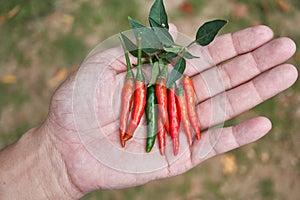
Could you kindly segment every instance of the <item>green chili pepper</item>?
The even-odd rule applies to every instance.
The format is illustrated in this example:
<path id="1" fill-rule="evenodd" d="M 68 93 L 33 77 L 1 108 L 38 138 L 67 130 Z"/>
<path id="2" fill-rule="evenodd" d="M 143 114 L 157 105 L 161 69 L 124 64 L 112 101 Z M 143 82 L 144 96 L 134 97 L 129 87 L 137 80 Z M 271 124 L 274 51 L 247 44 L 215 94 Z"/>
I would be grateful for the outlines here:
<path id="1" fill-rule="evenodd" d="M 146 107 L 146 111 L 147 127 L 147 137 L 146 152 L 150 152 L 155 142 L 155 140 L 157 132 L 158 114 L 157 107 L 157 102 L 155 89 L 155 85 L 150 85 L 152 86 L 147 87 Z"/>

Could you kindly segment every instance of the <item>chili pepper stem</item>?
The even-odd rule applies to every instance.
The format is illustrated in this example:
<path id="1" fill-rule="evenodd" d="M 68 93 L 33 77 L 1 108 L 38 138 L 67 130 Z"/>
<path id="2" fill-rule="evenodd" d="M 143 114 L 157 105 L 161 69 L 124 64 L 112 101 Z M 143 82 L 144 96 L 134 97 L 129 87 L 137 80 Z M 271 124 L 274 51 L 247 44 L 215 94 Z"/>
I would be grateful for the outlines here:
<path id="1" fill-rule="evenodd" d="M 144 75 L 142 71 L 142 63 L 141 59 L 142 55 L 142 46 L 141 37 L 138 37 L 138 57 L 137 70 L 136 81 L 139 81 L 144 82 L 145 80 L 145 79 Z"/>
<path id="2" fill-rule="evenodd" d="M 121 33 L 119 38 L 120 38 L 121 43 L 124 51 L 126 62 L 127 71 L 126 78 L 134 78 L 134 76 L 131 66 L 129 55 L 129 53 L 126 47 L 125 43 L 123 39 L 123 34 Z"/>
<path id="3" fill-rule="evenodd" d="M 192 46 L 192 45 L 196 43 L 196 41 L 191 42 L 189 45 L 188 44 L 186 48 L 188 48 Z"/>
<path id="4" fill-rule="evenodd" d="M 160 63 L 161 67 L 162 65 L 161 70 L 159 77 L 161 77 L 167 79 L 168 69 L 168 64 L 164 64 L 160 59 L 159 65 Z"/>

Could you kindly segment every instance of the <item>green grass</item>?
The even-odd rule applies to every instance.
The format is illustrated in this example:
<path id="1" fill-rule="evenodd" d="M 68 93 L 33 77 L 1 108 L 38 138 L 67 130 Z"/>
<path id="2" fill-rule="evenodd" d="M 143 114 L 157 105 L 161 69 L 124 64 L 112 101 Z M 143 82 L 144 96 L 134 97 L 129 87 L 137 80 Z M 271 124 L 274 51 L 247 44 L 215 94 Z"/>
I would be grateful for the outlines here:
<path id="1" fill-rule="evenodd" d="M 19 12 L 13 17 L 9 19 L 8 20 L 6 24 L 8 24 L 5 26 L 9 26 L 11 24 L 16 24 L 19 26 L 24 26 L 26 22 L 33 20 L 35 20 L 41 17 L 43 17 L 52 12 L 55 10 L 55 0 L 46 0 L 42 1 L 36 0 L 30 0 L 26 1 L 20 0 L 11 0 L 9 1 L 2 1 L 1 4 L 0 11 L 0 15 L 7 15 L 8 12 L 14 8 L 18 8 Z"/>
<path id="2" fill-rule="evenodd" d="M 100 10 L 100 7 L 96 7 L 92 5 L 93 4 L 86 2 L 82 2 L 84 3 L 81 3 L 80 7 L 77 11 L 73 13 L 74 18 L 74 29 L 79 28 L 83 30 L 84 30 L 85 33 L 91 32 L 92 31 L 103 22 L 103 17 L 102 12 L 98 11 Z"/>
<path id="3" fill-rule="evenodd" d="M 88 194 L 81 198 L 81 200 L 98 199 L 112 200 L 119 199 L 121 200 L 126 199 L 126 200 L 132 199 L 136 198 L 134 197 L 145 192 L 145 187 L 143 186 L 139 186 L 135 187 L 122 190 L 110 191 L 96 191 L 92 193 Z"/>
<path id="4" fill-rule="evenodd" d="M 0 41 L 1 45 L 0 52 L 2 56 L 5 60 L 1 60 L 0 63 L 3 63 L 8 60 L 15 57 L 19 63 L 27 62 L 23 50 L 18 50 L 18 41 L 22 38 L 32 34 L 35 31 L 30 28 L 29 24 L 35 21 L 38 21 L 42 18 L 53 12 L 55 8 L 55 0 L 44 0 L 46 1 L 32 0 L 25 1 L 21 0 L 12 0 L 8 1 L 2 1 L 0 8 L 0 16 L 5 17 L 5 22 L 2 24 L 0 24 L 0 35 L 7 37 L 0 37 Z M 15 8 L 17 11 L 15 15 L 10 18 L 8 12 Z"/>
<path id="5" fill-rule="evenodd" d="M 87 53 L 87 48 L 81 38 L 72 34 L 61 35 L 53 44 L 56 50 L 55 54 L 57 54 L 62 61 L 66 63 L 66 66 L 71 66 L 75 64 L 79 64 L 84 58 L 84 57 Z"/>
<path id="6" fill-rule="evenodd" d="M 272 179 L 273 178 L 264 178 L 260 180 L 257 186 L 259 193 L 260 194 L 262 199 L 266 199 L 266 200 L 270 199 L 274 199 L 276 196 L 274 189 L 274 183 Z"/>
<path id="7" fill-rule="evenodd" d="M 101 7 L 99 12 L 102 12 L 102 16 L 103 16 L 105 32 L 104 37 L 109 37 L 114 34 L 116 34 L 119 32 L 124 31 L 130 29 L 130 26 L 128 20 L 128 16 L 132 17 L 134 19 L 138 19 L 139 14 L 139 9 L 140 3 L 139 5 L 138 1 L 132 0 L 125 1 L 119 0 L 112 0 L 108 1 L 103 1 L 102 7 Z M 142 22 L 145 23 L 147 22 Z"/>
<path id="8" fill-rule="evenodd" d="M 1 134 L 0 150 L 7 145 L 13 143 L 18 139 L 24 134 L 24 132 L 28 131 L 33 126 L 28 122 L 24 122 L 24 123 L 17 125 L 17 127 L 9 133 Z"/>
<path id="9" fill-rule="evenodd" d="M 222 183 L 218 181 L 216 181 L 206 180 L 203 185 L 204 191 L 203 195 L 201 195 L 200 199 L 213 199 L 224 200 L 227 198 L 222 194 L 221 189 Z"/>
<path id="10" fill-rule="evenodd" d="M 14 30 L 10 30 L 10 29 L 3 25 L 2 24 L 2 28 L 0 24 L 0 35 L 4 35 L 8 36 L 9 34 L 9 37 L 0 37 L 0 45 L 1 43 L 0 52 L 1 58 L 0 63 L 3 67 L 3 65 L 11 60 L 15 60 L 18 64 L 30 64 L 30 60 L 26 57 L 24 49 L 18 47 L 18 43 L 21 39 L 24 36 L 30 34 L 30 31 L 28 31 L 24 28 L 19 26 L 12 25 L 16 27 Z"/>
<path id="11" fill-rule="evenodd" d="M 205 6 L 207 2 L 206 0 L 188 0 L 187 2 L 191 3 L 192 6 L 195 12 L 195 14 L 197 13 L 201 13 L 201 12 Z"/>
<path id="12" fill-rule="evenodd" d="M 30 100 L 30 97 L 28 92 L 25 88 L 19 87 L 18 87 L 15 85 L 10 85 L 4 84 L 0 82 L 0 90 L 2 94 L 0 100 L 0 108 L 3 107 L 10 105 L 12 105 L 17 108 L 21 107 L 26 101 Z"/>

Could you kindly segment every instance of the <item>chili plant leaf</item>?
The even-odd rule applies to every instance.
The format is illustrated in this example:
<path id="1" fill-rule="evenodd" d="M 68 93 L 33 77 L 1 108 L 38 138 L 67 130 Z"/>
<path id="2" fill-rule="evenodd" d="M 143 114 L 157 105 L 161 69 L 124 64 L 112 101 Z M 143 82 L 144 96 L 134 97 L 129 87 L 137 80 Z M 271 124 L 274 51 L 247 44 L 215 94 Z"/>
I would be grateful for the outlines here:
<path id="1" fill-rule="evenodd" d="M 161 49 L 161 44 L 156 36 L 153 31 L 153 30 L 143 25 L 136 21 L 135 21 L 129 17 L 128 19 L 131 26 L 135 35 L 136 39 L 138 39 L 138 37 L 141 37 L 142 41 L 142 49 L 147 53 L 154 53 L 158 51 L 158 49 Z"/>
<path id="2" fill-rule="evenodd" d="M 210 21 L 203 24 L 198 30 L 196 35 L 196 39 L 197 40 L 193 41 L 202 46 L 205 46 L 212 42 L 215 37 L 219 31 L 227 22 L 226 20 L 221 20 L 217 19 L 217 20 Z"/>
<path id="3" fill-rule="evenodd" d="M 149 82 L 149 86 L 154 85 L 156 82 L 157 77 L 158 77 L 160 69 L 159 71 L 159 63 L 157 62 L 155 62 L 152 67 L 151 81 Z"/>
<path id="4" fill-rule="evenodd" d="M 124 42 L 125 46 L 125 47 L 129 52 L 131 54 L 136 57 L 138 57 L 138 49 L 137 45 L 132 42 L 129 38 L 122 33 L 120 34 Z M 142 57 L 144 58 L 148 58 L 149 56 L 146 52 L 142 51 Z"/>
<path id="5" fill-rule="evenodd" d="M 166 47 L 162 48 L 167 52 L 170 53 L 174 53 L 178 54 L 182 52 L 183 51 L 185 47 L 180 45 L 174 45 L 171 47 Z"/>
<path id="6" fill-rule="evenodd" d="M 169 52 L 165 52 L 167 53 L 160 54 L 159 57 L 162 58 L 167 59 L 171 59 L 176 57 L 179 55 L 177 53 Z"/>
<path id="7" fill-rule="evenodd" d="M 152 6 L 150 10 L 149 17 L 149 23 L 151 27 L 157 27 L 164 28 L 168 30 L 169 28 L 168 22 L 168 18 L 164 5 L 163 0 L 155 0 L 155 1 Z"/>
<path id="8" fill-rule="evenodd" d="M 185 70 L 186 66 L 186 62 L 184 58 L 180 58 L 175 64 L 174 67 L 171 72 L 169 76 L 169 79 L 167 81 L 167 88 L 170 88 L 175 81 L 177 81 L 182 75 Z"/>
<path id="9" fill-rule="evenodd" d="M 156 35 L 162 44 L 166 46 L 170 46 L 175 43 L 174 42 L 174 41 L 168 30 L 169 28 L 168 22 L 168 18 L 163 2 L 163 0 L 156 0 L 152 6 L 150 10 L 149 17 L 149 23 Z"/>
<path id="10" fill-rule="evenodd" d="M 160 27 L 160 25 L 153 21 L 152 25 L 152 29 L 161 43 L 166 46 L 168 46 L 168 47 L 173 45 L 174 43 L 174 41 L 171 35 L 168 30 L 168 29 Z"/>
<path id="11" fill-rule="evenodd" d="M 200 58 L 197 56 L 195 56 L 190 53 L 191 52 L 186 51 L 183 53 L 183 57 L 187 59 L 189 59 Z"/>

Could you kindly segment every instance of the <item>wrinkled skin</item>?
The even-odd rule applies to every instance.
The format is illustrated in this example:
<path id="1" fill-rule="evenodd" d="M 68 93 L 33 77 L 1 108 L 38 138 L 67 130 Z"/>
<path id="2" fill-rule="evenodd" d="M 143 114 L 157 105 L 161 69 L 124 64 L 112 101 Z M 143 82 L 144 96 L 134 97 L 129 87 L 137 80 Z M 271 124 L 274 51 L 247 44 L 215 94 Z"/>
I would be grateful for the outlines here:
<path id="1" fill-rule="evenodd" d="M 291 86 L 297 78 L 297 71 L 295 67 L 289 64 L 281 64 L 290 58 L 295 53 L 295 45 L 293 41 L 287 38 L 273 39 L 273 32 L 266 26 L 257 26 L 217 37 L 210 45 L 201 49 L 209 58 L 193 59 L 187 64 L 194 67 L 187 67 L 186 74 L 192 77 L 197 98 L 197 108 L 201 127 L 205 129 L 223 122 L 239 115 Z M 67 174 L 73 188 L 67 188 L 70 193 L 78 192 L 77 194 L 83 195 L 91 191 L 99 189 L 117 189 L 141 185 L 153 180 L 170 177 L 183 173 L 196 166 L 205 160 L 217 155 L 255 141 L 264 136 L 271 128 L 271 123 L 266 117 L 256 117 L 231 127 L 226 127 L 204 132 L 200 141 L 195 140 L 191 148 L 187 151 L 183 152 L 179 158 L 170 165 L 161 169 L 146 173 L 130 173 L 116 170 L 100 162 L 91 154 L 86 145 L 82 141 L 76 129 L 77 126 L 85 126 L 84 121 L 74 121 L 72 98 L 74 90 L 74 84 L 85 84 L 76 82 L 77 71 L 68 78 L 58 89 L 53 96 L 48 117 L 42 126 L 50 137 L 54 148 L 58 151 L 64 163 Z M 118 118 L 110 113 L 118 113 L 106 105 L 112 98 L 114 87 L 125 78 L 126 66 L 124 58 L 118 56 L 122 54 L 122 48 L 115 48 L 89 58 L 85 63 L 96 63 L 104 67 L 109 65 L 109 69 L 105 72 L 107 78 L 103 79 L 98 87 L 98 103 L 97 110 L 99 126 L 95 128 L 95 132 L 99 129 L 106 129 L 113 140 L 119 145 L 118 136 Z M 206 145 L 212 149 L 204 156 L 199 156 L 199 149 Z M 140 149 L 139 143 L 134 141 L 126 143 L 129 149 Z M 200 47 L 195 45 L 190 48 L 193 55 L 199 55 Z M 115 157 L 120 156 L 110 154 L 111 150 L 107 148 L 107 152 L 103 152 Z M 210 59 L 205 66 L 202 59 Z M 213 138 L 219 136 L 217 141 L 211 142 Z M 216 73 L 219 77 L 212 77 Z M 77 108 L 83 106 L 78 103 Z M 177 29 L 172 26 L 172 30 Z"/>

